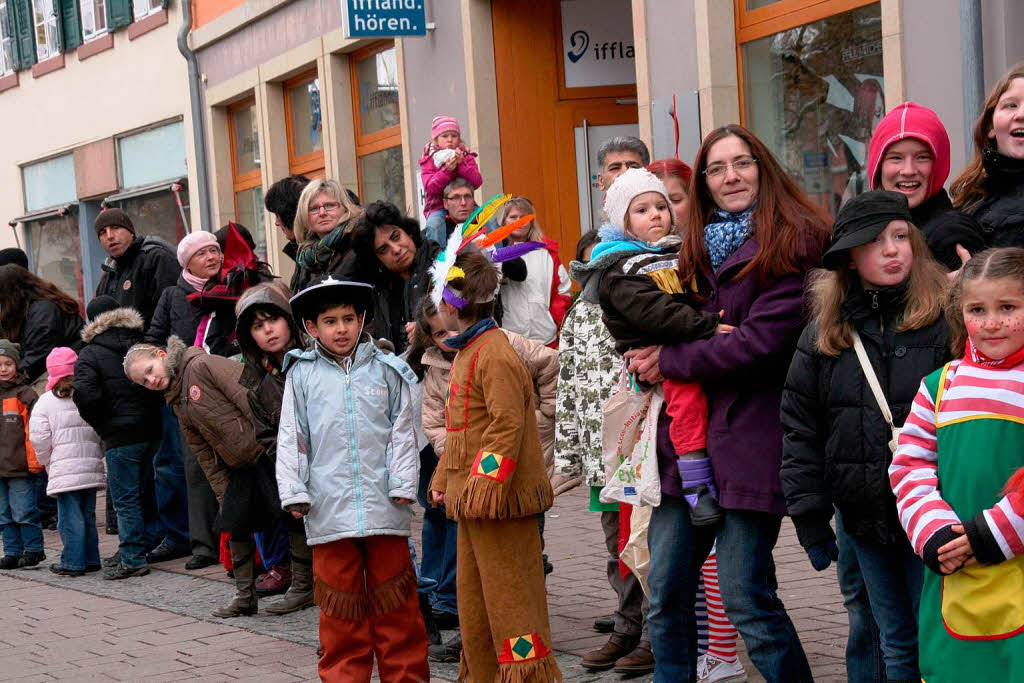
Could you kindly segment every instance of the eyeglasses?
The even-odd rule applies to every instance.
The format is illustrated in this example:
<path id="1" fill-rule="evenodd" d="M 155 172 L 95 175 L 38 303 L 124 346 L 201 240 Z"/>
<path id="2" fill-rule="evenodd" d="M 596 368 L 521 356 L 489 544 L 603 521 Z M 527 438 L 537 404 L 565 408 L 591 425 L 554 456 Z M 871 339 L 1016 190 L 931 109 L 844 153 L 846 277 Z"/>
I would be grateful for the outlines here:
<path id="1" fill-rule="evenodd" d="M 757 160 L 751 157 L 742 157 L 730 162 L 717 162 L 710 165 L 703 172 L 708 179 L 713 178 L 717 179 L 724 176 L 728 168 L 732 168 L 736 173 L 741 174 L 756 167 Z"/>
<path id="2" fill-rule="evenodd" d="M 450 201 L 457 203 L 469 203 L 473 201 L 473 194 L 460 194 L 458 195 L 450 195 L 444 198 L 445 200 Z"/>
<path id="3" fill-rule="evenodd" d="M 321 211 L 332 212 L 340 208 L 341 204 L 338 202 L 326 202 L 320 205 L 309 206 L 308 211 L 309 215 L 318 215 Z"/>

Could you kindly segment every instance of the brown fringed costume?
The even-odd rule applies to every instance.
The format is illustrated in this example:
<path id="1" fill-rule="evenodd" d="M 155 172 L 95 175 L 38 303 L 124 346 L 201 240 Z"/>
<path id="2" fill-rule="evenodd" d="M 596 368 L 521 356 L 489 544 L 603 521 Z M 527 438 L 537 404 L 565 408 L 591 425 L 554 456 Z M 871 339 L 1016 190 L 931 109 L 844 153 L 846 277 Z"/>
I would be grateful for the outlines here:
<path id="1" fill-rule="evenodd" d="M 525 366 L 500 330 L 492 328 L 481 332 L 457 353 L 451 372 L 447 405 L 445 450 L 431 483 L 431 489 L 444 492 L 448 514 L 458 521 L 457 592 L 463 647 L 459 678 L 467 681 L 520 683 L 560 681 L 563 676 L 553 656 L 541 556 L 540 535 L 535 517 L 551 507 L 553 495 L 544 464 L 533 405 L 533 383 Z"/>

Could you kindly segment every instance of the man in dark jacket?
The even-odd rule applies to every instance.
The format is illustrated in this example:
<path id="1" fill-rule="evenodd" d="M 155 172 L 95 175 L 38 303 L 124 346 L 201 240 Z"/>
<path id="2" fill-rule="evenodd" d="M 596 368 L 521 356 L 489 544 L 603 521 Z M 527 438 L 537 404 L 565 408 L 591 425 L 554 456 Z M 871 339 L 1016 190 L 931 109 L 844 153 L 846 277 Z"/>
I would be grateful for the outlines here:
<path id="1" fill-rule="evenodd" d="M 101 212 L 95 222 L 94 226 L 101 245 L 108 255 L 101 268 L 102 274 L 95 296 L 107 295 L 112 297 L 122 306 L 133 308 L 143 316 L 144 324 L 148 327 L 161 294 L 165 288 L 174 285 L 181 271 L 176 258 L 174 247 L 158 236 L 137 237 L 130 216 L 120 209 L 110 208 Z"/>
<path id="2" fill-rule="evenodd" d="M 300 174 L 288 176 L 272 184 L 268 189 L 264 200 L 265 208 L 275 216 L 274 224 L 284 235 L 287 241 L 282 251 L 294 262 L 299 249 L 293 227 L 299 198 L 304 188 L 309 182 L 309 178 Z M 290 283 L 290 291 L 295 292 L 301 290 L 304 285 L 308 283 L 309 273 L 296 265 Z"/>

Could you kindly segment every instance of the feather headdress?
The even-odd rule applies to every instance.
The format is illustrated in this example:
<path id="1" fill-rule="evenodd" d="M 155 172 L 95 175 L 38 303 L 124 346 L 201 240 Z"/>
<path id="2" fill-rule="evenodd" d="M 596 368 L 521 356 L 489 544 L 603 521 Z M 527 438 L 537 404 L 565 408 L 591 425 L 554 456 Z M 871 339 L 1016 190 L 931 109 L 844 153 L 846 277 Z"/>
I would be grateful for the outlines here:
<path id="1" fill-rule="evenodd" d="M 449 281 L 466 276 L 463 271 L 454 265 L 460 254 L 468 250 L 481 250 L 500 271 L 500 263 L 517 258 L 533 250 L 544 246 L 542 242 L 528 242 L 502 247 L 496 246 L 518 229 L 534 220 L 535 215 L 531 214 L 504 226 L 490 228 L 488 223 L 501 207 L 512 199 L 512 195 L 499 193 L 471 214 L 463 224 L 461 231 L 450 236 L 446 249 L 440 253 L 431 271 L 431 299 L 435 307 L 439 307 L 442 299 L 460 309 L 471 303 L 487 303 L 483 301 L 471 302 L 462 297 L 460 292 L 449 286 Z M 489 301 L 498 293 L 495 291 Z"/>

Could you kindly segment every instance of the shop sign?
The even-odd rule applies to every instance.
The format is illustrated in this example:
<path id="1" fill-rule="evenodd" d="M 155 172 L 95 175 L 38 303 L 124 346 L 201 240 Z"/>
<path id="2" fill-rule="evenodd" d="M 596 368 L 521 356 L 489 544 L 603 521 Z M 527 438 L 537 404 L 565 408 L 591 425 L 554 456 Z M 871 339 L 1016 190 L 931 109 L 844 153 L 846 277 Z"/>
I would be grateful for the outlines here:
<path id="1" fill-rule="evenodd" d="M 803 173 L 804 187 L 805 191 L 811 194 L 826 192 L 828 189 L 828 183 L 829 161 L 828 154 L 824 152 L 805 152 L 803 155 Z"/>
<path id="2" fill-rule="evenodd" d="M 562 50 L 566 88 L 635 84 L 636 80 L 631 4 L 630 0 L 561 0 Z"/>
<path id="3" fill-rule="evenodd" d="M 341 7 L 343 22 L 343 33 L 346 38 L 410 36 L 426 36 L 425 0 L 341 0 Z"/>

